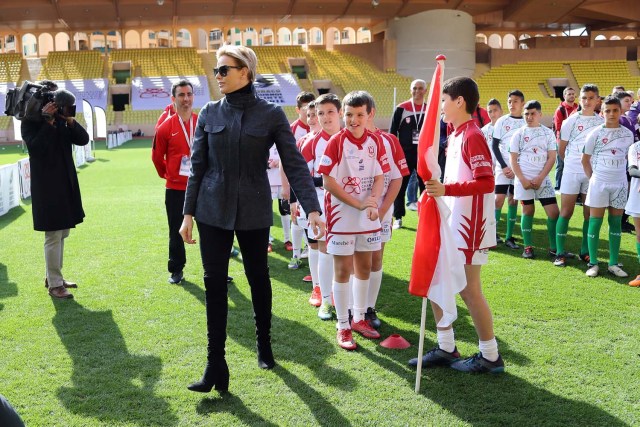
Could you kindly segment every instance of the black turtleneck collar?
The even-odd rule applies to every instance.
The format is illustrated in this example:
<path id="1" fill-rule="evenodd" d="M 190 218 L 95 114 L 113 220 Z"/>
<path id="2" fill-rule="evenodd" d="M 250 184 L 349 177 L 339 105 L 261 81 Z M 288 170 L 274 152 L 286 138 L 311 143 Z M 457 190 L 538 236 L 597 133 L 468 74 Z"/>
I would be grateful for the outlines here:
<path id="1" fill-rule="evenodd" d="M 243 87 L 233 92 L 229 93 L 225 95 L 227 101 L 230 105 L 239 107 L 243 107 L 254 104 L 258 100 L 255 89 L 251 82 Z"/>

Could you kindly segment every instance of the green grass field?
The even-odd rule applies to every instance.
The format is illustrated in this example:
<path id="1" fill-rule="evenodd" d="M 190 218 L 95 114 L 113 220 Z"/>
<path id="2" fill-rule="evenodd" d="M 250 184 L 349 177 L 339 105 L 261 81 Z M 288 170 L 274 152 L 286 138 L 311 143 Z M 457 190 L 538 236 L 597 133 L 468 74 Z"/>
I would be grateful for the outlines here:
<path id="1" fill-rule="evenodd" d="M 538 259 L 525 262 L 520 253 L 502 247 L 492 252 L 483 273 L 484 290 L 494 313 L 496 335 L 508 370 L 500 376 L 472 376 L 442 368 L 423 371 L 421 393 L 414 394 L 415 371 L 405 363 L 417 354 L 421 300 L 408 294 L 407 287 L 415 235 L 416 215 L 412 211 L 387 247 L 383 284 L 378 305 L 383 337 L 397 332 L 413 344 L 408 350 L 389 350 L 358 336 L 358 350 L 350 353 L 336 347 L 334 322 L 322 322 L 307 301 L 311 287 L 300 280 L 306 272 L 287 270 L 288 254 L 282 247 L 280 221 L 275 222 L 276 251 L 269 257 L 274 293 L 273 346 L 278 366 L 265 372 L 256 365 L 254 330 L 249 290 L 240 262 L 232 259 L 229 273 L 236 278 L 231 287 L 227 353 L 231 374 L 229 395 L 190 393 L 185 386 L 203 374 L 206 341 L 203 280 L 198 247 L 187 248 L 186 282 L 179 287 L 166 283 L 167 238 L 163 181 L 158 178 L 150 159 L 150 141 L 131 142 L 114 151 L 98 150 L 96 162 L 78 171 L 86 217 L 66 241 L 64 276 L 79 282 L 73 301 L 53 301 L 44 290 L 43 233 L 33 232 L 29 202 L 0 217 L 0 389 L 30 426 L 301 426 L 550 425 L 611 426 L 640 424 L 640 309 L 640 290 L 625 286 L 626 281 L 606 275 L 590 280 L 577 260 L 564 269 L 554 267 L 546 256 L 543 210 L 538 206 L 533 228 Z M 459 299 L 459 318 L 456 324 L 457 347 L 465 357 L 477 351 L 477 337 L 465 306 Z M 621 259 L 631 276 L 640 272 L 635 253 L 635 236 L 623 234 Z M 581 221 L 573 218 L 567 249 L 578 250 Z M 434 324 L 429 312 L 425 348 L 435 344 Z M 0 153 L 0 164 L 16 161 L 19 155 L 8 148 Z M 605 261 L 608 229 L 605 220 L 601 241 L 601 262 Z"/>

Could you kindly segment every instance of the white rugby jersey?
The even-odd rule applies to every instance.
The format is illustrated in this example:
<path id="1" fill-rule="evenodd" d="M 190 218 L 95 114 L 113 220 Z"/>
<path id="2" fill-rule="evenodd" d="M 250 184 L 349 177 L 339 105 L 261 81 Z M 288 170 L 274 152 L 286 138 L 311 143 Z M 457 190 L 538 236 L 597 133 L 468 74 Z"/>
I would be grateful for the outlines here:
<path id="1" fill-rule="evenodd" d="M 640 178 L 632 177 L 629 189 L 629 194 L 625 209 L 629 213 L 640 214 Z M 628 153 L 628 166 L 635 166 L 640 168 L 640 142 L 636 142 L 630 146 Z"/>
<path id="2" fill-rule="evenodd" d="M 507 166 L 510 167 L 510 158 L 509 153 L 510 141 L 512 136 L 516 130 L 522 127 L 526 124 L 524 119 L 522 117 L 516 118 L 509 115 L 504 115 L 497 120 L 494 126 L 492 138 L 500 139 L 499 150 Z M 501 171 L 502 167 L 497 161 L 495 167 L 496 172 Z M 490 147 L 492 147 L 493 142 L 489 140 Z"/>
<path id="3" fill-rule="evenodd" d="M 593 172 L 592 178 L 600 182 L 607 183 L 626 185 L 627 154 L 630 146 L 634 143 L 634 137 L 632 132 L 624 126 L 620 126 L 616 128 L 607 128 L 603 125 L 592 130 L 587 137 L 584 147 L 583 152 L 592 156 L 591 161 Z"/>
<path id="4" fill-rule="evenodd" d="M 490 248 L 496 246 L 495 196 L 493 192 L 460 197 L 447 196 L 443 198 L 451 211 L 449 223 L 454 232 L 458 249 L 465 251 L 473 251 Z M 447 156 L 444 178 L 444 185 L 471 181 L 483 176 L 493 176 L 490 151 L 480 130 L 471 119 L 449 136 Z"/>
<path id="5" fill-rule="evenodd" d="M 321 130 L 311 140 L 306 142 L 302 147 L 302 151 L 301 152 L 306 161 L 312 176 L 317 177 L 321 176 L 318 171 L 322 157 L 323 156 L 329 140 L 331 137 L 325 130 Z M 321 202 L 324 198 L 324 190 L 320 187 L 316 187 L 317 195 Z"/>
<path id="6" fill-rule="evenodd" d="M 586 138 L 590 131 L 604 122 L 603 118 L 596 114 L 592 116 L 585 116 L 579 111 L 565 119 L 561 127 L 560 135 L 560 139 L 568 143 L 565 150 L 564 165 L 564 172 L 584 174 L 584 170 L 582 166 L 581 159 Z"/>
<path id="7" fill-rule="evenodd" d="M 518 153 L 518 164 L 525 178 L 530 179 L 535 178 L 542 170 L 548 159 L 548 151 L 557 151 L 557 146 L 556 139 L 552 130 L 542 125 L 535 127 L 530 127 L 526 126 L 518 129 L 511 138 L 510 147 L 510 153 Z"/>
<path id="8" fill-rule="evenodd" d="M 371 194 L 375 177 L 391 171 L 389 165 L 382 141 L 366 129 L 361 138 L 356 139 L 349 130 L 343 129 L 331 138 L 320 163 L 319 173 L 333 177 L 346 193 L 360 201 L 366 200 Z M 367 218 L 366 211 L 357 209 L 341 201 L 325 190 L 325 201 L 324 205 L 327 222 L 327 234 L 362 234 L 381 230 L 380 218 L 373 221 Z"/>
<path id="9" fill-rule="evenodd" d="M 310 130 L 310 127 L 302 122 L 300 119 L 296 119 L 290 126 L 292 132 L 297 142 L 301 137 L 302 137 L 307 134 Z"/>
<path id="10" fill-rule="evenodd" d="M 280 170 L 279 166 L 274 168 L 268 168 L 267 171 L 269 182 L 271 186 L 278 186 L 282 185 Z M 269 161 L 276 160 L 280 160 L 279 154 L 275 144 L 270 148 L 269 155 Z"/>

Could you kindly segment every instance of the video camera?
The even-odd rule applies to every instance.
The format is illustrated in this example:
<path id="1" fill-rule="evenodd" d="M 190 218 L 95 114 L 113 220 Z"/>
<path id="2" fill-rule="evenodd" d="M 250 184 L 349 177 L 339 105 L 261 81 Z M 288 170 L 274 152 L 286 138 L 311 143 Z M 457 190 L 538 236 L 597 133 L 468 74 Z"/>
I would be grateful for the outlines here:
<path id="1" fill-rule="evenodd" d="M 69 91 L 62 89 L 58 89 L 57 85 L 51 81 L 43 81 L 39 83 L 34 83 L 26 80 L 20 88 L 11 89 L 6 93 L 5 112 L 6 115 L 15 117 L 19 120 L 23 120 L 39 121 L 45 119 L 51 119 L 51 116 L 42 112 L 43 107 L 50 102 L 54 102 L 58 107 L 57 114 L 66 117 L 75 117 L 76 113 L 75 96 Z"/>

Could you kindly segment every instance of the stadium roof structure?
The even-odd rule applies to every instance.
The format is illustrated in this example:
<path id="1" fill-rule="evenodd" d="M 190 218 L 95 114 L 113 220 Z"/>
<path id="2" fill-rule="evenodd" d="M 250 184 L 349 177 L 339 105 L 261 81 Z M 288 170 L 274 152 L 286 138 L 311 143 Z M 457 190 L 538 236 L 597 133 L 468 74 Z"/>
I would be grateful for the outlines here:
<path id="1" fill-rule="evenodd" d="M 565 31 L 582 27 L 597 31 L 615 30 L 640 32 L 640 1 L 633 0 L 384 0 L 0 0 L 0 31 L 22 33 L 29 31 L 84 31 L 98 29 L 123 29 L 143 27 L 200 25 L 210 23 L 223 24 L 227 26 L 264 24 L 271 26 L 301 24 L 323 26 L 344 24 L 373 27 L 386 21 L 409 16 L 426 11 L 440 9 L 460 10 L 472 15 L 478 31 Z"/>

